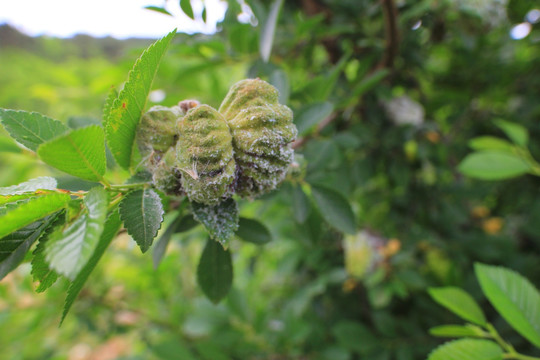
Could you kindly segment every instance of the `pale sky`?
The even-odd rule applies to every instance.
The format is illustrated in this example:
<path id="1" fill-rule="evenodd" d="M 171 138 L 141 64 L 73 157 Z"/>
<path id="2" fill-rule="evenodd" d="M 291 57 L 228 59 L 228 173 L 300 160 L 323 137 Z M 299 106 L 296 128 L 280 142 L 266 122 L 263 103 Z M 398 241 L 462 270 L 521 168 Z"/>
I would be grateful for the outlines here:
<path id="1" fill-rule="evenodd" d="M 175 16 L 168 16 L 157 12 L 144 9 L 146 5 L 163 6 L 166 0 L 14 0 L 0 0 L 0 24 L 8 23 L 28 35 L 47 35 L 61 37 L 69 37 L 76 34 L 86 34 L 98 37 L 107 36 L 112 36 L 120 39 L 130 37 L 158 38 L 166 34 L 176 27 L 179 31 L 191 33 L 196 32 L 214 33 L 216 28 L 216 22 L 223 18 L 226 7 L 226 2 L 219 0 L 204 0 L 207 7 L 207 21 L 209 25 L 205 27 L 202 22 L 195 22 L 183 14 L 180 9 L 178 0 L 171 0 L 166 2 L 166 9 Z M 200 0 L 193 0 L 194 13 L 200 15 L 202 8 Z"/>

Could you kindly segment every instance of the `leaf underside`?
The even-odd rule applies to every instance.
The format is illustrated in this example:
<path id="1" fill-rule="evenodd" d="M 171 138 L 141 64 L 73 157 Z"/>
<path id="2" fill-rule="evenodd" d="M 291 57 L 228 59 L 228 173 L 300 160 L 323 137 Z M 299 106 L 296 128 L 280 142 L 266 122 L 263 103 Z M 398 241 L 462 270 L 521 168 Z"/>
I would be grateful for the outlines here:
<path id="1" fill-rule="evenodd" d="M 221 243 L 223 247 L 228 247 L 228 242 L 233 236 L 238 227 L 239 218 L 237 205 L 235 199 L 228 199 L 216 205 L 208 205 L 197 203 L 192 203 L 192 209 L 195 219 L 201 223 L 207 230 L 211 238 Z"/>

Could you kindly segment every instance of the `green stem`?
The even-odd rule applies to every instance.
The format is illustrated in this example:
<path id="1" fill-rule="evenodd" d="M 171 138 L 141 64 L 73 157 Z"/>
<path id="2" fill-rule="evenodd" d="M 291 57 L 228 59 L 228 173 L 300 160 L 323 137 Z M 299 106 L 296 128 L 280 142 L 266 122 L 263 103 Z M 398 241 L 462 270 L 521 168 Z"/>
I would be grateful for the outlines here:
<path id="1" fill-rule="evenodd" d="M 129 184 L 113 185 L 109 185 L 108 187 L 110 190 L 117 191 L 121 192 L 126 190 L 139 189 L 147 187 L 150 184 L 146 183 L 136 183 L 134 184 Z"/>
<path id="2" fill-rule="evenodd" d="M 517 353 L 513 346 L 502 339 L 495 328 L 489 322 L 486 326 L 490 337 L 497 342 L 506 353 L 503 356 L 504 359 L 525 360 L 540 360 L 538 357 L 533 357 Z"/>

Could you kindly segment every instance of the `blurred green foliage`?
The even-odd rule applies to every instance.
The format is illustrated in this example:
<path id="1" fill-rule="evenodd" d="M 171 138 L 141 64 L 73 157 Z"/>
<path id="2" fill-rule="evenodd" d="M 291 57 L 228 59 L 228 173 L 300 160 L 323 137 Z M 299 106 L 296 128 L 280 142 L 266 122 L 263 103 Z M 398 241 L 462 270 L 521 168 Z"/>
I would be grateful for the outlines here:
<path id="1" fill-rule="evenodd" d="M 507 266 L 539 285 L 540 221 L 539 178 L 528 176 L 496 182 L 483 182 L 464 177 L 456 167 L 469 151 L 468 140 L 483 135 L 504 136 L 493 120 L 500 119 L 520 124 L 530 132 L 530 154 L 539 159 L 540 117 L 540 27 L 534 23 L 530 35 L 520 41 L 511 39 L 508 32 L 525 11 L 521 2 L 481 1 L 304 0 L 283 2 L 269 63 L 260 59 L 259 42 L 270 8 L 264 1 L 248 1 L 259 23 L 256 27 L 236 20 L 242 8 L 233 0 L 216 35 L 177 35 L 152 86 L 166 94 L 161 104 L 169 106 L 191 97 L 216 108 L 232 83 L 246 77 L 259 77 L 272 83 L 293 111 L 302 138 L 296 150 L 306 160 L 301 174 L 309 184 L 334 189 L 351 201 L 360 232 L 349 240 L 360 242 L 355 260 L 364 264 L 361 271 L 346 272 L 345 257 L 354 249 L 343 244 L 343 235 L 328 226 L 304 192 L 310 189 L 293 179 L 259 202 L 240 202 L 241 216 L 260 219 L 271 230 L 274 240 L 263 246 L 233 241 L 234 287 L 225 302 L 214 307 L 194 284 L 197 261 L 205 243 L 201 227 L 172 235 L 171 246 L 157 270 L 153 269 L 151 256 L 143 256 L 121 235 L 99 265 L 61 329 L 57 329 L 66 283 L 56 283 L 45 295 L 35 295 L 26 265 L 0 283 L 0 324 L 1 359 L 81 359 L 105 350 L 125 359 L 344 359 L 403 360 L 424 358 L 440 341 L 429 336 L 429 327 L 458 321 L 455 316 L 442 311 L 425 293 L 429 286 L 460 286 L 479 298 L 472 269 L 474 261 Z M 72 125 L 98 121 L 109 87 L 121 85 L 143 45 L 134 43 L 113 52 L 71 41 L 68 52 L 60 40 L 39 38 L 30 47 L 3 46 L 0 51 L 0 107 L 37 111 Z M 0 186 L 12 185 L 39 175 L 54 174 L 65 188 L 79 189 L 81 185 L 39 163 L 2 134 L 0 141 Z M 520 352 L 539 355 L 507 325 L 485 301 L 481 305 L 489 319 Z"/>

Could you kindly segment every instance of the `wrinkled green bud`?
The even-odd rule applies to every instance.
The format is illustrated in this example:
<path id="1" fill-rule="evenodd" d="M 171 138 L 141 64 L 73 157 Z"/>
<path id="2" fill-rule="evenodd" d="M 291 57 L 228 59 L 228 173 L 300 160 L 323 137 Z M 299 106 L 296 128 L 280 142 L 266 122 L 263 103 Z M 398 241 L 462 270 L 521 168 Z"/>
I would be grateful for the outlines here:
<path id="1" fill-rule="evenodd" d="M 231 188 L 235 175 L 235 162 L 233 154 L 232 138 L 227 124 L 223 117 L 214 109 L 207 105 L 200 105 L 190 110 L 177 124 L 179 137 L 176 147 L 177 159 L 177 166 L 182 172 L 182 185 L 190 200 L 205 204 L 216 204 L 223 198 L 231 195 Z"/>
<path id="2" fill-rule="evenodd" d="M 180 107 L 176 106 L 170 108 L 158 105 L 151 108 L 143 115 L 137 129 L 136 139 L 139 150 L 143 158 L 147 157 L 155 151 L 165 153 L 171 147 L 175 145 L 177 139 L 176 126 L 177 119 L 184 115 Z"/>
<path id="3" fill-rule="evenodd" d="M 179 195 L 183 193 L 182 189 L 181 180 L 182 176 L 181 172 L 177 167 L 176 152 L 175 148 L 170 148 L 153 169 L 152 180 L 155 187 L 168 195 Z"/>
<path id="4" fill-rule="evenodd" d="M 293 117 L 292 111 L 286 106 L 278 103 L 279 94 L 276 88 L 261 79 L 247 79 L 239 82 L 232 87 L 221 105 L 219 110 L 224 116 L 230 127 L 238 169 L 238 176 L 235 186 L 235 190 L 239 195 L 252 197 L 260 195 L 273 189 L 284 179 L 287 169 L 293 158 L 294 152 L 290 145 L 297 135 L 297 130 L 292 121 Z"/>

